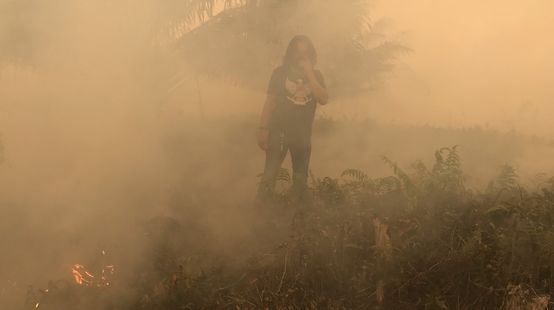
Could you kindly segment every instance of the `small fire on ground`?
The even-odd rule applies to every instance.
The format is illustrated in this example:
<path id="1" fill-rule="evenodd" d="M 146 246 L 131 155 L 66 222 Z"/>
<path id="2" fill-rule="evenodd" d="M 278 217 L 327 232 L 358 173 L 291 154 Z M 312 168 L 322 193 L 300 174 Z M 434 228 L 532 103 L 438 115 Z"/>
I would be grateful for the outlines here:
<path id="1" fill-rule="evenodd" d="M 115 269 L 113 265 L 108 265 L 104 266 L 99 274 L 95 275 L 88 271 L 83 265 L 79 264 L 75 264 L 72 268 L 72 273 L 74 280 L 76 284 L 85 286 L 104 287 L 110 286 L 110 280 L 114 273 Z"/>

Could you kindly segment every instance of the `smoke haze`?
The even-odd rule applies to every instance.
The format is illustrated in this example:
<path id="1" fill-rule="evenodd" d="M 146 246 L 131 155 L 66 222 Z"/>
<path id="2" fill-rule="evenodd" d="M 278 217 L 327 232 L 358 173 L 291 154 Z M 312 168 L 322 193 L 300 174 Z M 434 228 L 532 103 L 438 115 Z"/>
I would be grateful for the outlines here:
<path id="1" fill-rule="evenodd" d="M 554 21 L 551 16 L 554 6 L 550 1 L 531 1 L 527 2 L 509 1 L 422 1 L 380 1 L 375 4 L 375 14 L 386 18 L 406 39 L 413 52 L 402 58 L 400 66 L 388 84 L 387 93 L 393 105 L 386 113 L 389 118 L 397 117 L 413 122 L 452 126 L 488 125 L 506 130 L 513 129 L 524 132 L 551 136 L 552 129 L 551 120 L 554 113 L 552 108 L 553 92 L 552 88 L 554 63 L 551 56 L 554 50 L 554 40 L 549 33 L 554 27 Z"/>
<path id="2" fill-rule="evenodd" d="M 210 76 L 189 74 L 193 65 L 166 38 L 165 24 L 178 18 L 175 12 L 187 8 L 177 0 L 162 5 L 155 1 L 0 1 L 0 140 L 1 146 L 0 189 L 0 308 L 21 304 L 27 284 L 45 286 L 48 280 L 69 276 L 72 263 L 93 261 L 103 249 L 111 253 L 117 266 L 140 266 L 151 257 L 143 228 L 154 219 L 176 218 L 186 223 L 179 246 L 214 250 L 234 258 L 239 248 L 262 243 L 251 231 L 257 220 L 251 206 L 259 173 L 263 170 L 263 153 L 256 147 L 255 132 L 265 93 Z M 375 175 L 386 175 L 389 169 L 381 164 L 380 155 L 387 155 L 403 164 L 427 157 L 438 147 L 460 144 L 468 173 L 474 175 L 473 183 L 483 184 L 496 173 L 500 164 L 513 163 L 527 175 L 552 171 L 552 127 L 554 88 L 554 36 L 554 4 L 550 1 L 381 1 L 372 2 L 370 13 L 375 27 L 412 50 L 396 57 L 395 67 L 368 93 L 332 98 L 330 105 L 319 109 L 314 134 L 313 172 L 315 176 L 338 175 L 343 169 L 356 167 Z M 266 82 L 269 72 L 263 72 L 258 76 Z M 325 29 L 316 35 L 325 39 Z M 171 30 L 185 35 L 184 29 Z"/>

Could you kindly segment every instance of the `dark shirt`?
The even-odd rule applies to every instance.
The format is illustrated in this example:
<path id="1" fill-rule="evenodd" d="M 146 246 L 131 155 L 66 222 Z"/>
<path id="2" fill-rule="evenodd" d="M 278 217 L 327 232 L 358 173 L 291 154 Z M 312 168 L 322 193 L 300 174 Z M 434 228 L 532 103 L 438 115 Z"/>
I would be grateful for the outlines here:
<path id="1" fill-rule="evenodd" d="M 284 66 L 278 66 L 272 73 L 268 87 L 267 92 L 275 95 L 275 108 L 272 114 L 269 126 L 270 131 L 284 133 L 290 143 L 309 145 L 311 140 L 312 125 L 315 114 L 317 103 L 314 97 L 307 77 L 300 75 L 296 76 Z M 321 86 L 325 87 L 324 79 L 320 71 L 315 70 L 316 77 Z"/>

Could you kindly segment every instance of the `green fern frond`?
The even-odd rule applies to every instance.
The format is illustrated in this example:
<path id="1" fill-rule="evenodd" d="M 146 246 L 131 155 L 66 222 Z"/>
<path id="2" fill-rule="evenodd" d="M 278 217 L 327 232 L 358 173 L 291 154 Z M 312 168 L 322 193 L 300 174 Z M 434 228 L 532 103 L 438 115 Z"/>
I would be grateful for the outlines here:
<path id="1" fill-rule="evenodd" d="M 355 180 L 356 181 L 363 182 L 369 179 L 369 177 L 365 173 L 360 170 L 356 169 L 346 169 L 341 173 L 341 177 L 349 177 Z"/>
<path id="2" fill-rule="evenodd" d="M 392 160 L 385 156 L 382 156 L 382 158 L 383 162 L 389 166 L 393 171 L 394 175 L 402 182 L 404 186 L 409 188 L 413 187 L 413 183 L 407 173 L 406 173 L 399 167 L 397 163 L 392 161 Z"/>
<path id="3" fill-rule="evenodd" d="M 389 176 L 389 177 L 380 178 L 376 180 L 375 179 L 376 187 L 377 191 L 382 194 L 401 190 L 402 186 L 401 182 L 397 177 L 393 176 Z"/>

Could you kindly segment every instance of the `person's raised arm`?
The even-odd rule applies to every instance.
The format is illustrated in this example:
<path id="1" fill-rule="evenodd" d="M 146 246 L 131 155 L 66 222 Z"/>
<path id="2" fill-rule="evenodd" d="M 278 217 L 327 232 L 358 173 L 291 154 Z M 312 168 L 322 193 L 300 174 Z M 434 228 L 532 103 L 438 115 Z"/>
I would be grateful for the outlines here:
<path id="1" fill-rule="evenodd" d="M 326 89 L 321 84 L 318 80 L 314 71 L 312 69 L 311 73 L 307 73 L 307 75 L 313 94 L 315 98 L 319 104 L 324 105 L 328 103 L 328 94 Z"/>
<path id="2" fill-rule="evenodd" d="M 302 67 L 307 77 L 314 96 L 318 103 L 324 105 L 328 103 L 328 94 L 323 81 L 323 77 L 319 74 L 319 78 L 313 67 L 312 63 L 308 60 L 304 60 L 302 63 Z"/>

